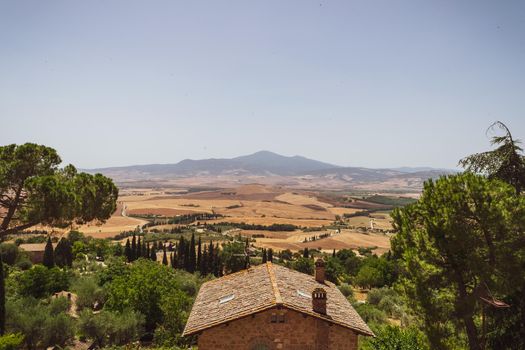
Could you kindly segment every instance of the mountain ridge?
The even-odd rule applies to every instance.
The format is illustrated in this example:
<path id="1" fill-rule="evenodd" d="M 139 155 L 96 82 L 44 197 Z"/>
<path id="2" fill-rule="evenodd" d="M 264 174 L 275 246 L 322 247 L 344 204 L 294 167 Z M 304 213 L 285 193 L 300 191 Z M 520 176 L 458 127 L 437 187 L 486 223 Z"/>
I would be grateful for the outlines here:
<path id="1" fill-rule="evenodd" d="M 374 186 L 378 188 L 388 187 L 397 188 L 411 188 L 420 189 L 424 180 L 455 172 L 454 170 L 438 169 L 427 167 L 376 168 L 354 167 L 345 167 L 307 158 L 299 155 L 291 156 L 285 156 L 269 151 L 260 151 L 252 154 L 230 158 L 213 158 L 196 160 L 190 159 L 185 159 L 177 163 L 137 165 L 91 169 L 83 170 L 92 173 L 99 172 L 114 179 L 118 183 L 131 183 L 139 181 L 156 181 L 160 182 L 185 180 L 209 185 L 227 182 L 234 183 L 243 183 L 257 181 L 264 183 L 274 183 L 300 187 L 304 186 L 340 188 L 352 187 L 359 188 Z"/>

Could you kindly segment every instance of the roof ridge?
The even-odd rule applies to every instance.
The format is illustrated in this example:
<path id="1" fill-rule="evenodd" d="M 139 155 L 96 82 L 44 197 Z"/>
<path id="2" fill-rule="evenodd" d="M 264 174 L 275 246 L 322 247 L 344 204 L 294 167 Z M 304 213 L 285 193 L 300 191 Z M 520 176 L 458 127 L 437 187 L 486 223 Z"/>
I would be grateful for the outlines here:
<path id="1" fill-rule="evenodd" d="M 280 292 L 278 288 L 277 281 L 274 272 L 273 268 L 273 264 L 271 262 L 267 262 L 266 264 L 271 283 L 275 299 L 275 303 L 281 305 L 283 304 L 283 301 Z"/>
<path id="2" fill-rule="evenodd" d="M 233 278 L 237 276 L 238 275 L 250 273 L 252 271 L 256 269 L 261 268 L 260 264 L 259 266 L 251 266 L 246 269 L 243 269 L 223 276 L 217 277 L 211 280 L 204 282 L 203 285 L 218 282 L 222 282 L 225 280 Z"/>

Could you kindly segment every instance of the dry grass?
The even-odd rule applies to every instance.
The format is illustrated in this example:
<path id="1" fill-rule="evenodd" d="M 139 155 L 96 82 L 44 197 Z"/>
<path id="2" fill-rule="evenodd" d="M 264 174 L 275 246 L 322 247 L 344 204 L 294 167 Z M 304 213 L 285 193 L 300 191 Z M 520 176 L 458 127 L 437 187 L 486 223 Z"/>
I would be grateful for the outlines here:
<path id="1" fill-rule="evenodd" d="M 287 192 L 283 194 L 276 197 L 277 200 L 295 205 L 301 206 L 308 205 L 314 205 L 325 208 L 331 207 L 331 205 L 327 203 L 319 201 L 318 199 L 312 196 L 304 195 L 299 195 L 301 194 Z"/>
<path id="2" fill-rule="evenodd" d="M 334 249 L 338 250 L 347 248 L 354 249 L 361 247 L 378 247 L 374 252 L 382 254 L 390 249 L 390 237 L 382 234 L 366 234 L 348 230 L 343 230 L 338 234 L 334 234 L 330 237 L 304 243 L 304 239 L 309 237 L 316 236 L 330 231 L 316 232 L 307 232 L 297 231 L 292 233 L 288 232 L 282 234 L 265 231 L 260 233 L 265 234 L 265 238 L 256 238 L 255 246 L 269 248 L 276 250 L 282 250 L 289 249 L 293 251 L 303 250 L 306 247 L 332 251 Z"/>
<path id="3" fill-rule="evenodd" d="M 370 228 L 372 222 L 375 229 L 391 230 L 392 226 L 391 219 L 389 215 L 381 214 L 373 214 L 372 217 L 360 216 L 350 218 L 345 220 L 348 224 L 357 227 L 363 227 Z"/>

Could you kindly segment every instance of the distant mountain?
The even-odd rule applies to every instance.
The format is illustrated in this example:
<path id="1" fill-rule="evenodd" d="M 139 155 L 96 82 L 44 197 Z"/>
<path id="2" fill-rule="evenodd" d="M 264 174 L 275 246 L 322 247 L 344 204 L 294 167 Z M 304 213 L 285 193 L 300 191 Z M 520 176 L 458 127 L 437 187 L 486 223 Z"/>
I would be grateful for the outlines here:
<path id="1" fill-rule="evenodd" d="M 310 159 L 300 156 L 284 156 L 268 151 L 261 151 L 253 154 L 229 159 L 210 159 L 196 160 L 186 159 L 174 164 L 161 164 L 139 165 L 93 169 L 87 170 L 90 172 L 100 172 L 104 174 L 118 174 L 122 175 L 131 174 L 139 174 L 148 175 L 154 177 L 164 177 L 168 175 L 179 177 L 183 176 L 222 175 L 268 175 L 291 176 L 303 174 L 323 169 L 329 169 L 338 168 L 338 166 Z"/>
<path id="2" fill-rule="evenodd" d="M 375 187 L 382 183 L 387 184 L 396 183 L 398 188 L 420 188 L 424 180 L 453 172 L 448 170 L 428 168 L 413 168 L 405 167 L 393 169 L 374 169 L 359 167 L 343 167 L 299 156 L 284 156 L 268 151 L 262 151 L 252 154 L 228 159 L 224 158 L 196 160 L 186 159 L 174 164 L 160 164 L 138 165 L 93 169 L 85 170 L 91 173 L 99 172 L 112 178 L 120 184 L 141 181 L 168 181 L 180 179 L 190 179 L 199 184 L 199 179 L 207 179 L 205 183 L 209 185 L 217 184 L 227 181 L 234 183 L 248 183 L 254 181 L 295 186 L 299 187 L 306 186 L 321 187 L 325 185 L 332 188 L 362 187 L 373 183 Z"/>

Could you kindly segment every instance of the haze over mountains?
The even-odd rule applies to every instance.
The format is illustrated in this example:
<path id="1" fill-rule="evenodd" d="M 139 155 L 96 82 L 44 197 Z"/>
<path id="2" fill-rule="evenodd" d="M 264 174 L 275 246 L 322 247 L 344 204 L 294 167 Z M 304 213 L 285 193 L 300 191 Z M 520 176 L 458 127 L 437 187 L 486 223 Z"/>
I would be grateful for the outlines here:
<path id="1" fill-rule="evenodd" d="M 284 156 L 268 151 L 262 151 L 249 155 L 230 158 L 193 160 L 187 159 L 174 164 L 160 164 L 138 165 L 93 169 L 86 170 L 91 173 L 98 172 L 111 177 L 121 185 L 129 185 L 136 182 L 161 182 L 183 180 L 185 184 L 204 185 L 222 184 L 230 182 L 237 184 L 242 183 L 256 182 L 301 187 L 354 188 L 369 188 L 387 189 L 391 186 L 393 190 L 418 190 L 426 178 L 434 178 L 453 171 L 444 169 L 403 167 L 392 169 L 374 169 L 359 167 L 344 167 L 306 158 L 301 156 Z"/>

